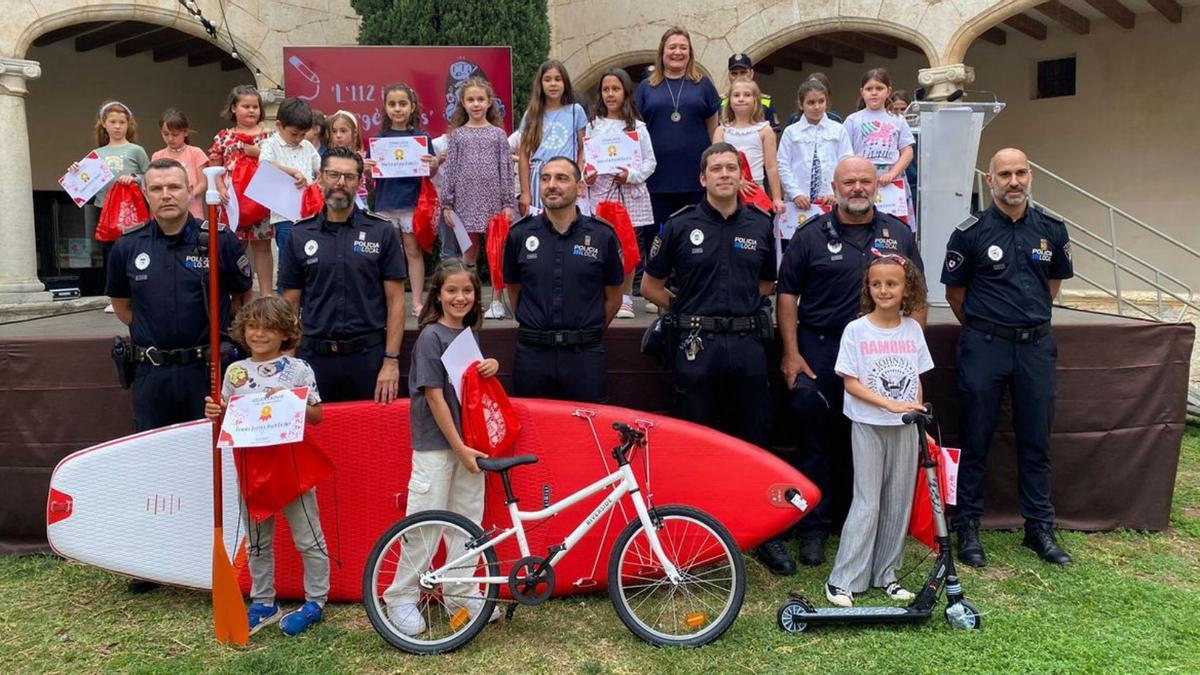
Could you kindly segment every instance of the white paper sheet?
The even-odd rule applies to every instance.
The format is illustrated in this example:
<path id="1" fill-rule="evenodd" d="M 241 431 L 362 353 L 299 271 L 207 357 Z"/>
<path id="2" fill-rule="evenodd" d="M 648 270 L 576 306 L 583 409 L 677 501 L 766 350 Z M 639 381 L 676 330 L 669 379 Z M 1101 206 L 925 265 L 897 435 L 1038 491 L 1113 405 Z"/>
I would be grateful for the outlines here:
<path id="1" fill-rule="evenodd" d="M 458 396 L 461 405 L 463 401 L 462 381 L 464 373 L 471 364 L 478 361 L 482 361 L 484 357 L 480 351 L 470 328 L 468 327 L 448 346 L 441 358 L 443 364 L 446 369 L 447 375 Z"/>
<path id="2" fill-rule="evenodd" d="M 302 190 L 296 187 L 294 178 L 268 162 L 260 162 L 258 167 L 245 192 L 246 196 L 265 207 L 291 221 L 299 221 L 301 214 Z"/>
<path id="3" fill-rule="evenodd" d="M 640 168 L 642 157 L 637 132 L 619 131 L 585 137 L 584 142 L 584 152 L 587 162 L 600 174 L 616 175 L 620 173 L 622 168 L 634 170 Z"/>
<path id="4" fill-rule="evenodd" d="M 454 234 L 460 252 L 464 253 L 472 247 L 472 242 L 463 222 L 456 213 L 451 210 L 447 209 L 449 216 L 448 222 Z"/>
<path id="5" fill-rule="evenodd" d="M 269 395 L 265 392 L 231 397 L 222 423 L 218 444 L 222 447 L 249 448 L 299 442 L 304 436 L 308 387 L 284 389 Z"/>
<path id="6" fill-rule="evenodd" d="M 240 209 L 237 191 L 231 180 L 227 184 L 227 192 L 229 196 L 229 201 L 224 206 L 227 223 L 231 232 L 236 232 L 240 223 Z"/>
<path id="7" fill-rule="evenodd" d="M 81 207 L 106 185 L 112 182 L 116 178 L 102 159 L 93 151 L 80 160 L 75 170 L 66 172 L 58 181 L 77 206 Z"/>
<path id="8" fill-rule="evenodd" d="M 826 213 L 828 209 L 819 205 L 813 204 L 807 209 L 801 209 L 791 201 L 787 201 L 783 212 L 776 218 L 781 239 L 790 240 L 799 226 L 809 218 Z"/>
<path id="9" fill-rule="evenodd" d="M 377 178 L 404 178 L 430 175 L 430 166 L 420 159 L 429 153 L 424 135 L 412 137 L 374 137 L 369 140 L 371 158 L 377 162 L 372 168 L 372 175 Z"/>

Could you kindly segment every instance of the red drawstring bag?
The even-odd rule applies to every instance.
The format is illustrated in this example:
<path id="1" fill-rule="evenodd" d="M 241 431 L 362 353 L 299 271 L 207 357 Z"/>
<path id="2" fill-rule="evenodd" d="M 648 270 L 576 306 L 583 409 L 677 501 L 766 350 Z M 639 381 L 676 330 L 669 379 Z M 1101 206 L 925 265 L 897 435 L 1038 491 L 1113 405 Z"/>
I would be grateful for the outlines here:
<path id="1" fill-rule="evenodd" d="M 747 159 L 744 153 L 739 151 L 738 156 L 743 178 L 743 185 L 739 193 L 742 198 L 743 203 L 748 205 L 753 204 L 770 213 L 774 213 L 774 204 L 762 188 L 753 179 Z"/>
<path id="2" fill-rule="evenodd" d="M 325 207 L 324 192 L 320 185 L 316 183 L 308 184 L 302 194 L 301 211 L 301 219 L 306 219 L 320 212 Z"/>
<path id="3" fill-rule="evenodd" d="M 107 194 L 94 234 L 95 239 L 102 242 L 111 242 L 116 240 L 127 230 L 148 220 L 150 216 L 146 201 L 138 185 L 134 182 L 123 184 L 118 182 L 113 185 Z"/>
<path id="4" fill-rule="evenodd" d="M 440 209 L 437 191 L 431 180 L 427 177 L 422 177 L 419 197 L 414 210 L 413 219 L 413 235 L 421 249 L 427 253 L 431 253 L 433 244 L 437 237 L 437 222 Z"/>
<path id="5" fill-rule="evenodd" d="M 513 407 L 498 379 L 494 377 L 485 378 L 478 373 L 478 361 L 468 367 L 463 376 L 463 399 L 462 420 L 463 440 L 470 447 L 494 457 L 510 455 L 514 449 L 521 426 Z"/>
<path id="6" fill-rule="evenodd" d="M 636 234 L 627 210 L 621 202 L 613 200 L 604 200 L 595 205 L 594 213 L 596 217 L 606 221 L 612 225 L 616 233 L 622 249 L 625 275 L 634 271 L 640 261 L 640 255 Z"/>
<path id="7" fill-rule="evenodd" d="M 498 291 L 504 289 L 503 274 L 503 261 L 505 244 L 511 224 L 509 217 L 503 212 L 490 219 L 487 227 L 486 252 L 489 269 L 490 277 L 494 291 Z"/>
<path id="8" fill-rule="evenodd" d="M 918 467 L 917 476 L 909 525 L 909 534 L 931 548 L 935 548 L 936 538 L 936 528 L 929 491 L 924 468 Z M 943 508 L 945 514 L 948 481 L 940 447 L 929 441 L 928 451 L 931 458 L 935 464 Z"/>
<path id="9" fill-rule="evenodd" d="M 238 229 L 247 228 L 269 217 L 270 213 L 269 209 L 246 196 L 245 192 L 258 167 L 259 159 L 239 153 L 233 162 L 228 178 L 237 195 L 239 218 Z M 255 137 L 249 134 L 237 133 L 236 138 L 246 145 L 255 145 Z"/>
<path id="10" fill-rule="evenodd" d="M 251 520 L 257 523 L 278 511 L 331 474 L 334 468 L 330 459 L 316 443 L 307 438 L 297 443 L 234 450 L 234 456 L 239 478 L 239 487 Z"/>

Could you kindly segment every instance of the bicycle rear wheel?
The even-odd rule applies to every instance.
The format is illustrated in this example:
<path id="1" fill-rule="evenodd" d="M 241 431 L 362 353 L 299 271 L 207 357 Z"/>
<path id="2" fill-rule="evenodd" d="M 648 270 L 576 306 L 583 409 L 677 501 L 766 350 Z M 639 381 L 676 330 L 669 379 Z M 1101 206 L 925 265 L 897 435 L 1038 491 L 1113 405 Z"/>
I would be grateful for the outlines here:
<path id="1" fill-rule="evenodd" d="M 718 521 L 704 512 L 685 506 L 666 506 L 651 512 L 661 525 L 655 530 L 662 549 L 682 577 L 677 584 L 668 579 L 661 562 L 651 549 L 649 538 L 639 519 L 630 523 L 615 542 L 608 575 L 610 598 L 619 617 L 635 635 L 656 646 L 702 646 L 714 640 L 726 631 L 736 618 L 744 601 L 745 583 L 744 560 L 732 537 Z"/>
<path id="2" fill-rule="evenodd" d="M 427 511 L 405 518 L 391 527 L 376 543 L 364 566 L 363 579 L 363 604 L 372 626 L 390 645 L 407 652 L 421 654 L 444 653 L 458 648 L 473 639 L 492 618 L 499 585 L 477 581 L 475 577 L 500 575 L 495 551 L 489 548 L 481 552 L 476 559 L 466 561 L 447 571 L 460 581 L 426 587 L 418 583 L 419 576 L 443 565 L 448 559 L 463 554 L 465 542 L 482 540 L 482 528 L 460 514 L 446 511 Z M 392 593 L 386 593 L 398 576 L 402 582 Z"/>

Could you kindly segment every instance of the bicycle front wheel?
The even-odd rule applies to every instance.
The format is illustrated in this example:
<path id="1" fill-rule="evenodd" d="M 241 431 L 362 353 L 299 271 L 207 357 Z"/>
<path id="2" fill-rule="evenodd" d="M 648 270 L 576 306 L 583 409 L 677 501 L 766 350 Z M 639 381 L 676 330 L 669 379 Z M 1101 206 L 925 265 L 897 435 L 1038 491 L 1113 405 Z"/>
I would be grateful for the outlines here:
<path id="1" fill-rule="evenodd" d="M 656 646 L 702 646 L 721 636 L 735 620 L 743 603 L 745 588 L 744 560 L 732 537 L 718 521 L 702 511 L 687 506 L 665 506 L 652 512 L 660 525 L 654 530 L 665 556 L 678 571 L 680 578 L 676 583 L 668 578 L 661 560 L 652 550 L 649 535 L 639 519 L 630 523 L 615 542 L 608 573 L 609 596 L 619 617 L 635 635 Z"/>
<path id="2" fill-rule="evenodd" d="M 394 525 L 377 541 L 364 566 L 363 579 L 363 604 L 372 626 L 391 645 L 408 653 L 435 654 L 454 650 L 472 640 L 492 618 L 499 585 L 478 581 L 479 576 L 499 576 L 499 566 L 493 548 L 485 549 L 476 556 L 442 572 L 454 580 L 439 584 L 421 585 L 420 575 L 437 569 L 466 552 L 466 542 L 482 542 L 483 533 L 480 527 L 460 514 L 447 511 L 426 511 L 407 517 Z"/>

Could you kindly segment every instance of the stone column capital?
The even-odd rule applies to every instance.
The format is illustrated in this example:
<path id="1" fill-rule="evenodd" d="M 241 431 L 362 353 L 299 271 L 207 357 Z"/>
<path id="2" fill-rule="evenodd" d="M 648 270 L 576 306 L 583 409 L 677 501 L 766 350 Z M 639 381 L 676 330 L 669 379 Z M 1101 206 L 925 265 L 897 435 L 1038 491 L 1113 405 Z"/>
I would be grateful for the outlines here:
<path id="1" fill-rule="evenodd" d="M 0 57 L 0 94 L 5 95 L 23 96 L 27 93 L 26 80 L 35 79 L 41 76 L 41 67 L 39 62 L 30 60 L 6 58 Z"/>
<path id="2" fill-rule="evenodd" d="M 975 73 L 974 68 L 961 63 L 921 69 L 918 72 L 918 82 L 926 91 L 925 100 L 942 100 L 958 89 L 964 88 L 975 81 Z"/>

